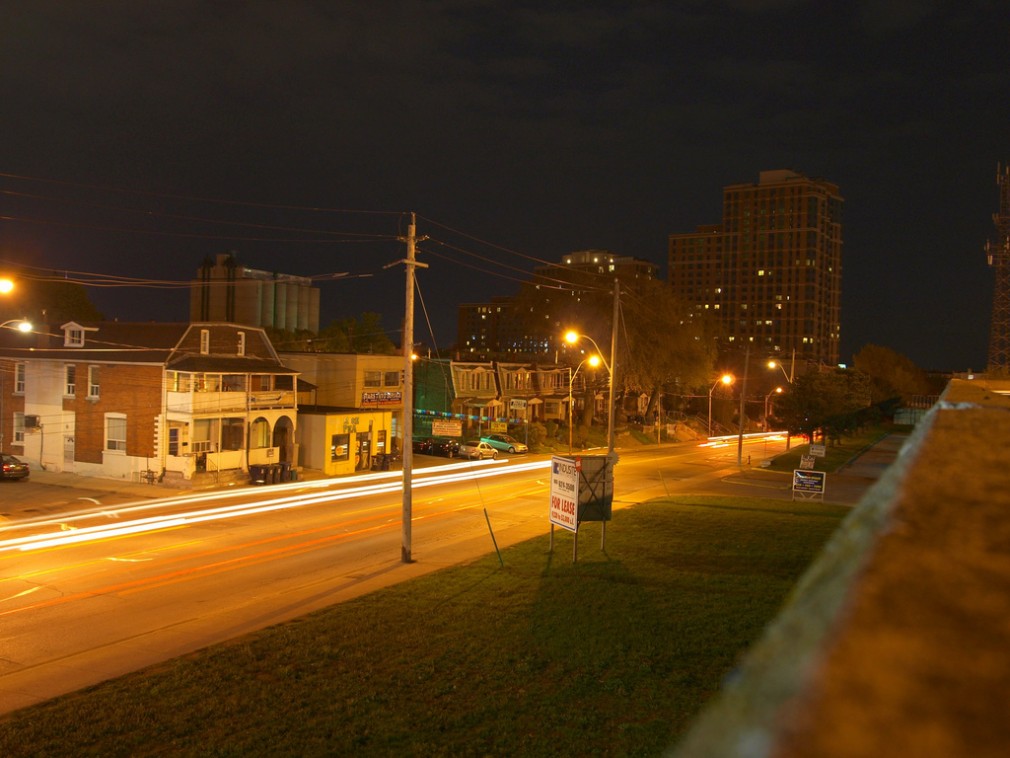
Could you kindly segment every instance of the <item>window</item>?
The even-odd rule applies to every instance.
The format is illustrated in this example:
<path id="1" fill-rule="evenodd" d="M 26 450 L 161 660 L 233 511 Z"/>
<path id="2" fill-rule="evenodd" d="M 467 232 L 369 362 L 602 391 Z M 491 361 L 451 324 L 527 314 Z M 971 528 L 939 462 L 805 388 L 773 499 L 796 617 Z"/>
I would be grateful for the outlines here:
<path id="1" fill-rule="evenodd" d="M 236 392 L 245 391 L 246 379 L 245 375 L 239 374 L 225 374 L 222 378 L 222 389 L 226 392 Z"/>
<path id="2" fill-rule="evenodd" d="M 25 375 L 26 367 L 25 363 L 15 363 L 15 375 L 14 394 L 24 394 L 25 390 Z"/>
<path id="3" fill-rule="evenodd" d="M 123 414 L 105 414 L 105 430 L 106 434 L 105 447 L 105 451 L 110 452 L 121 452 L 125 453 L 126 449 L 127 425 L 127 417 Z"/>
<path id="4" fill-rule="evenodd" d="M 382 375 L 382 371 L 364 371 L 364 387 L 381 387 Z"/>
<path id="5" fill-rule="evenodd" d="M 88 366 L 88 397 L 97 399 L 100 395 L 99 380 L 99 366 Z"/>
<path id="6" fill-rule="evenodd" d="M 66 329 L 65 334 L 65 347 L 82 347 L 84 344 L 84 330 L 79 327 L 71 327 Z"/>
<path id="7" fill-rule="evenodd" d="M 76 393 L 76 365 L 67 365 L 65 368 L 65 388 L 64 395 L 67 397 L 74 397 Z"/>
<path id="8" fill-rule="evenodd" d="M 24 424 L 24 413 L 16 412 L 13 415 L 14 443 L 17 444 L 23 444 L 25 439 Z"/>
<path id="9" fill-rule="evenodd" d="M 179 454 L 180 436 L 181 428 L 177 426 L 171 426 L 168 431 L 168 455 L 173 456 L 178 456 Z"/>
<path id="10" fill-rule="evenodd" d="M 210 351 L 210 332 L 206 329 L 200 329 L 200 353 L 207 355 Z"/>
<path id="11" fill-rule="evenodd" d="M 389 387 L 399 386 L 401 372 L 397 371 L 388 371 L 384 373 L 384 386 Z"/>
<path id="12" fill-rule="evenodd" d="M 245 356 L 246 341 L 246 337 L 245 332 L 239 331 L 237 334 L 238 339 L 237 348 L 237 355 L 241 356 Z"/>
<path id="13" fill-rule="evenodd" d="M 349 460 L 349 434 L 338 434 L 331 437 L 331 462 L 344 461 Z"/>

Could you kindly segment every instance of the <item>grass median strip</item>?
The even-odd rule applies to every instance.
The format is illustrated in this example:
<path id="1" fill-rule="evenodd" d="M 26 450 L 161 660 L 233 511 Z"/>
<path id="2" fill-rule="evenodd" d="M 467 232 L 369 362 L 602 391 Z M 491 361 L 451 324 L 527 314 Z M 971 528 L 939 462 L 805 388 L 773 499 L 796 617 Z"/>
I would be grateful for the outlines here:
<path id="1" fill-rule="evenodd" d="M 406 582 L 270 629 L 16 713 L 0 721 L 0 755 L 515 755 L 657 755 L 672 743 L 733 668 L 735 660 L 773 616 L 798 578 L 849 508 L 754 498 L 683 497 L 647 503 L 616 512 L 607 532 L 606 554 L 599 549 L 599 524 L 583 525 L 577 564 L 571 563 L 571 534 L 555 532 L 555 552 L 549 555 L 547 535 L 504 550 L 504 568 L 495 556 Z"/>

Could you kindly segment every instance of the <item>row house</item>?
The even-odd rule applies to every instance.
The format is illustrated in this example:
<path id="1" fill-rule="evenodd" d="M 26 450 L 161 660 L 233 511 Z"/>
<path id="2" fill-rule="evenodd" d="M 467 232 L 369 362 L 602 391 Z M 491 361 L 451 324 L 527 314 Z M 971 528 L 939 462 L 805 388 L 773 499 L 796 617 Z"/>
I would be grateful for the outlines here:
<path id="1" fill-rule="evenodd" d="M 577 410 L 585 399 L 586 392 L 599 384 L 589 372 L 581 372 L 573 379 L 571 367 L 552 365 L 542 366 L 526 363 L 452 361 L 450 365 L 454 394 L 452 410 L 464 419 L 468 428 L 483 428 L 490 422 L 518 423 L 555 421 L 567 424 L 574 404 Z M 593 393 L 593 400 L 598 406 L 605 401 L 605 393 L 598 390 Z"/>
<path id="2" fill-rule="evenodd" d="M 298 457 L 295 435 L 297 417 L 296 372 L 283 366 L 262 328 L 220 323 L 133 323 L 105 322 L 90 324 L 71 323 L 26 335 L 1 329 L 0 339 L 0 440 L 4 451 L 21 456 L 37 467 L 92 476 L 186 484 L 205 473 L 218 479 L 239 477 L 253 465 L 294 464 Z"/>

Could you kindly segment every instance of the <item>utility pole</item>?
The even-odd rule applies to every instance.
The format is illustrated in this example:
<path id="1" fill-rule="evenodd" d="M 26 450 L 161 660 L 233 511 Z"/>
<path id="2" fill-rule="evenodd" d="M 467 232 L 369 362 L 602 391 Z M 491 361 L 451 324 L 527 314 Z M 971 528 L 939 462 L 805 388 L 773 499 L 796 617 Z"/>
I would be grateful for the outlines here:
<path id="1" fill-rule="evenodd" d="M 997 166 L 997 181 L 1000 192 L 1000 210 L 992 216 L 996 229 L 996 237 L 985 244 L 988 264 L 995 270 L 995 283 L 991 316 L 987 368 L 988 372 L 996 372 L 1010 368 L 1010 166 Z"/>
<path id="2" fill-rule="evenodd" d="M 403 563 L 412 563 L 412 455 L 413 387 L 413 333 L 414 309 L 415 267 L 428 267 L 416 261 L 416 214 L 412 212 L 406 238 L 401 238 L 406 244 L 406 259 L 400 262 L 404 263 L 406 271 L 405 312 L 402 339 L 402 346 L 404 362 L 403 380 L 402 445 L 403 474 L 401 559 Z"/>
<path id="3" fill-rule="evenodd" d="M 620 297 L 619 288 L 619 280 L 614 278 L 614 291 L 612 333 L 610 352 L 610 384 L 608 418 L 608 454 L 612 460 L 614 451 L 615 391 L 616 354 Z"/>
<path id="4" fill-rule="evenodd" d="M 740 394 L 739 415 L 738 457 L 738 466 L 742 466 L 742 459 L 743 441 L 745 417 L 745 399 L 747 383 L 749 362 L 749 343 L 745 351 L 745 360 Z"/>

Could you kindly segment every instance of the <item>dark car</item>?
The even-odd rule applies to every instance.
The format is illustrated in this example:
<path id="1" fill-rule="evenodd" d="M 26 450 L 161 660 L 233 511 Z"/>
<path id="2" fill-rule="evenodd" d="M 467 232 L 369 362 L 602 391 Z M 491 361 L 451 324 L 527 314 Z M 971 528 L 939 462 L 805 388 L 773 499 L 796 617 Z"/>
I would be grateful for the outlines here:
<path id="1" fill-rule="evenodd" d="M 0 458 L 2 461 L 2 466 L 0 466 L 0 478 L 7 479 L 24 479 L 29 477 L 29 465 L 26 463 L 11 455 L 3 454 Z"/>
<path id="2" fill-rule="evenodd" d="M 413 438 L 412 451 L 415 453 L 429 455 L 433 454 L 432 449 L 434 441 L 432 438 Z"/>
<path id="3" fill-rule="evenodd" d="M 458 457 L 459 453 L 459 442 L 452 439 L 432 439 L 431 442 L 430 454 L 451 458 Z"/>

